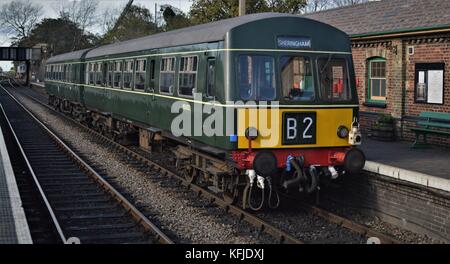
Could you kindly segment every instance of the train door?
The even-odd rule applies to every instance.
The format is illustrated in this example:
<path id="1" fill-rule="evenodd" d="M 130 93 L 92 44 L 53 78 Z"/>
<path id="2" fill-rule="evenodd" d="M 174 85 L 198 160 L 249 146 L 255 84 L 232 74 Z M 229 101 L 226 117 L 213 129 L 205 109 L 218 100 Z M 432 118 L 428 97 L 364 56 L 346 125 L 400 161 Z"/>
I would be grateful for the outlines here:
<path id="1" fill-rule="evenodd" d="M 157 99 L 155 95 L 157 91 L 156 81 L 155 77 L 156 77 L 156 57 L 152 57 L 148 59 L 147 75 L 148 83 L 146 91 L 149 94 L 146 101 L 147 103 L 146 109 L 146 113 L 147 123 L 153 126 L 157 126 L 159 121 L 156 119 L 158 118 L 154 113 L 156 112 L 157 106 Z"/>

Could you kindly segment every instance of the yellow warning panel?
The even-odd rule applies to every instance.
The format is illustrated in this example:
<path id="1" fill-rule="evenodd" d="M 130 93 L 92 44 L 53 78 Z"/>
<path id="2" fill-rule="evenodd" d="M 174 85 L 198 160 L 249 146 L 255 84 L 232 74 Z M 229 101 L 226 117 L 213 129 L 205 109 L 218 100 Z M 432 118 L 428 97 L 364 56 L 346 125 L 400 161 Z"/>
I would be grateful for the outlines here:
<path id="1" fill-rule="evenodd" d="M 252 148 L 257 149 L 290 148 L 342 147 L 350 146 L 348 143 L 348 138 L 343 139 L 338 137 L 338 129 L 342 126 L 347 127 L 350 131 L 353 118 L 353 108 L 335 109 L 282 109 L 270 108 L 266 109 L 246 108 L 237 109 L 238 139 L 238 149 L 245 149 L 249 147 L 249 141 L 246 136 L 246 130 L 251 132 L 256 128 L 258 133 L 256 139 L 252 141 Z"/>

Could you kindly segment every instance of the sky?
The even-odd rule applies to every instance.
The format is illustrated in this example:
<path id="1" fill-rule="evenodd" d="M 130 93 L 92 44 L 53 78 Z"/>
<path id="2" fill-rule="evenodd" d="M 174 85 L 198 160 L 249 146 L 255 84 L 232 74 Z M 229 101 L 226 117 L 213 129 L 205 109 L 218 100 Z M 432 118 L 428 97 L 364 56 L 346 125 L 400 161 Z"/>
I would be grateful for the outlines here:
<path id="1" fill-rule="evenodd" d="M 192 4 L 192 0 L 135 0 L 134 3 L 135 4 L 147 7 L 154 15 L 155 3 L 159 5 L 169 4 L 182 10 L 187 12 Z M 65 4 L 66 4 L 72 1 L 68 0 L 29 0 L 43 6 L 43 17 L 57 17 L 60 9 Z M 128 0 L 98 0 L 99 3 L 98 8 L 98 12 L 101 14 L 105 10 L 112 8 L 117 8 L 125 6 Z M 9 37 L 4 34 L 0 36 L 0 46 L 9 46 L 10 42 Z M 0 61 L 0 66 L 5 70 L 9 70 L 11 67 L 11 62 L 6 62 Z M 3 4 L 11 2 L 13 0 L 0 0 L 0 6 L 4 5 Z M 94 28 L 93 31 L 97 31 Z"/>

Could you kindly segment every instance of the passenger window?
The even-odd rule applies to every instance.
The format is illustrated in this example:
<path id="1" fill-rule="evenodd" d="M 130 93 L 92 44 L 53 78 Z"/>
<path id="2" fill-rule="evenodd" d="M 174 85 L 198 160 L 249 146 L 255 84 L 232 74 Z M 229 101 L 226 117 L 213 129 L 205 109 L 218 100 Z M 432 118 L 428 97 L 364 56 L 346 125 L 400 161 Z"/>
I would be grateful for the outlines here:
<path id="1" fill-rule="evenodd" d="M 135 85 L 135 89 L 142 90 L 144 90 L 145 86 L 146 67 L 146 60 L 137 60 L 135 66 L 135 81 L 134 79 Z"/>
<path id="2" fill-rule="evenodd" d="M 107 86 L 109 87 L 113 87 L 113 76 L 114 62 L 108 62 L 107 80 Z"/>
<path id="3" fill-rule="evenodd" d="M 150 63 L 150 79 L 153 80 L 155 79 L 155 60 L 151 60 Z"/>
<path id="4" fill-rule="evenodd" d="M 178 91 L 179 95 L 182 95 L 191 97 L 195 91 L 196 87 L 196 81 L 198 64 L 197 60 L 198 60 L 197 56 L 191 56 L 187 57 L 182 57 L 180 61 L 179 80 L 179 89 Z"/>
<path id="5" fill-rule="evenodd" d="M 126 61 L 125 66 L 123 80 L 123 87 L 127 89 L 131 89 L 132 85 L 133 70 L 133 66 L 134 62 L 132 61 Z"/>
<path id="6" fill-rule="evenodd" d="M 276 91 L 274 64 L 274 58 L 270 56 L 252 55 L 239 55 L 238 74 L 238 79 L 241 99 L 246 100 L 271 100 L 275 99 Z"/>
<path id="7" fill-rule="evenodd" d="M 103 79 L 103 67 L 102 63 L 97 63 L 96 66 L 96 85 L 102 85 Z"/>
<path id="8" fill-rule="evenodd" d="M 216 96 L 215 91 L 215 81 L 216 71 L 215 66 L 216 68 L 216 62 L 215 58 L 210 58 L 209 60 L 208 58 L 207 69 L 207 89 L 206 94 L 207 92 L 207 97 L 211 97 L 211 98 Z"/>
<path id="9" fill-rule="evenodd" d="M 119 61 L 114 63 L 114 88 L 121 88 L 122 83 L 122 62 Z"/>
<path id="10" fill-rule="evenodd" d="M 302 101 L 315 101 L 315 92 L 313 82 L 312 68 L 311 63 L 309 58 L 302 57 L 296 56 L 285 56 L 280 58 L 280 64 L 282 84 L 282 90 L 283 96 L 285 100 Z"/>
<path id="11" fill-rule="evenodd" d="M 176 59 L 173 57 L 169 58 L 162 58 L 161 62 L 160 73 L 160 92 L 163 93 L 169 94 L 173 94 L 174 87 L 175 81 L 175 67 Z"/>

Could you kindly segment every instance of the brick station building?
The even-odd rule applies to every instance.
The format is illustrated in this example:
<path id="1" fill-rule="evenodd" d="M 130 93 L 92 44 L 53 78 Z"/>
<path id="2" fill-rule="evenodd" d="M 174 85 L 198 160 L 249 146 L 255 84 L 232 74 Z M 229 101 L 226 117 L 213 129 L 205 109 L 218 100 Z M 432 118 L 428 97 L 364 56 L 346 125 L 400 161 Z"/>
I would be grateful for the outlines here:
<path id="1" fill-rule="evenodd" d="M 361 125 L 365 133 L 370 135 L 373 125 L 382 114 L 391 114 L 395 119 L 396 139 L 412 141 L 415 135 L 409 129 L 420 120 L 419 116 L 420 112 L 439 112 L 450 113 L 450 0 L 385 0 L 370 2 L 353 6 L 333 9 L 305 15 L 305 16 L 334 26 L 349 34 L 352 40 L 352 49 L 357 80 L 357 86 L 361 107 Z M 450 146 L 450 139 L 440 136 L 436 137 L 429 135 L 430 142 L 441 145 Z"/>

